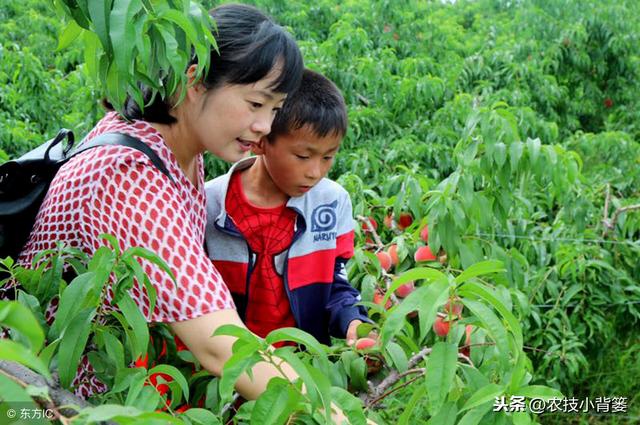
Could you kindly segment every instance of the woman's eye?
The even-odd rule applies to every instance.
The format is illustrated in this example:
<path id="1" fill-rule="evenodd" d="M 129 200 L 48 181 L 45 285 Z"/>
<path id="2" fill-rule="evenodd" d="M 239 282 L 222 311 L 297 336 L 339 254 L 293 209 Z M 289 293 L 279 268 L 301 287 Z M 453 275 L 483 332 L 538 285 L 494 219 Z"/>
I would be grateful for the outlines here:
<path id="1" fill-rule="evenodd" d="M 258 102 L 249 101 L 249 103 L 253 109 L 254 108 L 257 109 L 263 106 L 263 104 Z"/>

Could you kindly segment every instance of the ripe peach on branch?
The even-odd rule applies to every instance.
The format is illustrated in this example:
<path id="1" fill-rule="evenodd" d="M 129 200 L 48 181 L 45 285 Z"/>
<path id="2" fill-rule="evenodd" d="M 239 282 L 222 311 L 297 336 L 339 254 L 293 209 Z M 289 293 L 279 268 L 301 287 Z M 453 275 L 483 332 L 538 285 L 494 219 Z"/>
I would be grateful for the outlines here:
<path id="1" fill-rule="evenodd" d="M 354 346 L 356 350 L 366 350 L 372 348 L 376 346 L 377 342 L 375 339 L 364 337 L 365 338 L 360 338 L 355 342 Z"/>
<path id="2" fill-rule="evenodd" d="M 405 298 L 414 291 L 415 287 L 413 280 L 408 282 L 403 284 L 396 288 L 395 293 L 397 297 L 401 298 Z"/>
<path id="3" fill-rule="evenodd" d="M 428 242 L 428 238 L 429 232 L 428 225 L 424 224 L 426 225 L 421 229 L 420 234 L 420 239 L 426 243 Z"/>
<path id="4" fill-rule="evenodd" d="M 381 268 L 387 271 L 391 268 L 392 264 L 392 258 L 388 253 L 384 251 L 380 251 L 375 254 L 380 264 Z"/>
<path id="5" fill-rule="evenodd" d="M 460 319 L 463 308 L 463 305 L 458 297 L 451 297 L 448 302 L 444 305 L 443 310 L 447 315 L 451 316 L 455 316 Z"/>
<path id="6" fill-rule="evenodd" d="M 374 303 L 378 305 L 383 306 L 383 300 L 385 295 L 380 289 L 376 289 L 374 293 L 373 300 Z M 384 308 L 387 310 L 391 308 L 393 304 L 391 300 L 392 299 L 388 299 L 386 303 L 384 303 Z"/>
<path id="7" fill-rule="evenodd" d="M 429 246 L 422 246 L 418 248 L 419 249 L 415 252 L 414 259 L 417 262 L 432 261 L 436 261 L 437 257 L 433 254 Z"/>
<path id="8" fill-rule="evenodd" d="M 450 322 L 439 316 L 437 316 L 435 321 L 433 325 L 433 329 L 436 334 L 440 337 L 444 337 L 449 333 L 450 327 Z"/>
<path id="9" fill-rule="evenodd" d="M 413 218 L 411 214 L 406 212 L 400 214 L 397 224 L 397 226 L 399 230 L 403 230 L 410 226 L 413 222 Z"/>
<path id="10" fill-rule="evenodd" d="M 394 244 L 390 245 L 387 251 L 391 259 L 393 265 L 396 266 L 399 264 L 399 259 L 397 249 L 398 251 L 398 247 L 397 244 Z"/>

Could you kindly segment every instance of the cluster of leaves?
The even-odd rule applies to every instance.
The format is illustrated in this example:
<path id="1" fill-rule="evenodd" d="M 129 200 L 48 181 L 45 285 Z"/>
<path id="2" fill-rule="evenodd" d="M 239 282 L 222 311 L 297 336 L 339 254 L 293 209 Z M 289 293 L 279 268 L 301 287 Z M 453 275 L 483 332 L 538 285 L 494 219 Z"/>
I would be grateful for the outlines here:
<path id="1" fill-rule="evenodd" d="M 15 266 L 11 260 L 3 261 L 3 271 L 23 285 L 16 292 L 16 301 L 3 301 L 0 305 L 0 324 L 9 329 L 11 339 L 0 340 L 0 359 L 18 362 L 37 371 L 53 385 L 51 370 L 57 372 L 60 387 L 70 390 L 83 383 L 73 381 L 78 366 L 86 354 L 99 380 L 107 385 L 109 391 L 91 398 L 101 406 L 81 408 L 73 418 L 74 423 L 90 423 L 101 420 L 126 421 L 130 423 L 222 423 L 230 414 L 229 404 L 234 402 L 234 382 L 260 360 L 279 366 L 283 359 L 301 376 L 295 383 L 283 378 L 272 379 L 267 390 L 257 400 L 244 403 L 232 418 L 239 423 L 283 423 L 292 416 L 301 423 L 330 423 L 331 404 L 341 407 L 352 424 L 366 423 L 364 403 L 351 393 L 376 394 L 372 383 L 367 383 L 367 360 L 375 357 L 386 366 L 370 378 L 384 390 L 384 379 L 391 375 L 419 373 L 421 389 L 404 413 L 406 423 L 419 401 L 428 403 L 428 412 L 434 419 L 459 416 L 462 422 L 472 424 L 509 420 L 525 423 L 532 421 L 528 413 L 510 414 L 490 411 L 495 397 L 511 394 L 548 398 L 562 395 L 546 386 L 531 385 L 533 367 L 523 351 L 522 329 L 504 296 L 479 280 L 501 275 L 505 271 L 500 262 L 491 261 L 475 264 L 456 276 L 429 268 L 410 269 L 394 282 L 390 292 L 409 280 L 419 282 L 419 287 L 402 302 L 377 318 L 380 335 L 380 344 L 362 352 L 339 343 L 327 348 L 309 335 L 294 328 L 276 330 L 262 340 L 246 330 L 231 325 L 220 327 L 213 335 L 230 335 L 238 338 L 220 379 L 212 379 L 189 353 L 176 347 L 165 327 L 153 332 L 152 344 L 148 345 L 150 332 L 145 319 L 127 291 L 134 287 L 148 293 L 152 309 L 155 302 L 155 291 L 141 268 L 140 261 L 151 261 L 169 274 L 169 269 L 153 254 L 141 248 L 134 248 L 121 252 L 114 237 L 102 235 L 111 247 L 101 247 L 91 259 L 76 250 L 62 247 L 42 253 L 35 261 L 40 265 L 32 269 Z M 437 340 L 431 329 L 437 313 L 452 294 L 459 296 L 471 315 L 455 325 L 446 340 Z M 27 402 L 33 405 L 32 395 L 45 404 L 48 399 L 48 386 L 35 392 L 0 375 L 0 388 L 9 406 Z M 473 323 L 475 328 L 471 358 L 458 355 L 458 347 L 466 323 Z M 45 320 L 46 311 L 52 299 L 57 299 L 57 312 L 52 322 Z M 287 346 L 273 350 L 271 344 L 289 340 L 305 348 L 303 352 Z M 67 284 L 63 272 L 69 266 L 77 276 Z M 414 323 L 405 319 L 413 310 L 418 312 Z M 167 363 L 148 365 L 149 358 Z M 369 407 L 379 402 L 383 396 L 368 403 Z M 361 332 L 368 333 L 372 325 L 367 325 Z"/>
<path id="2" fill-rule="evenodd" d="M 55 5 L 62 10 L 63 16 L 73 17 L 60 37 L 59 48 L 65 48 L 80 36 L 84 42 L 84 59 L 87 73 L 97 82 L 103 82 L 103 89 L 106 96 L 117 110 L 123 111 L 126 99 L 130 96 L 142 110 L 145 105 L 157 96 L 168 99 L 189 83 L 185 71 L 188 64 L 196 58 L 197 69 L 194 75 L 195 80 L 208 70 L 210 50 L 216 46 L 212 33 L 212 21 L 206 10 L 198 3 L 188 0 L 161 1 L 129 0 L 112 0 L 100 2 L 81 0 L 54 0 Z"/>

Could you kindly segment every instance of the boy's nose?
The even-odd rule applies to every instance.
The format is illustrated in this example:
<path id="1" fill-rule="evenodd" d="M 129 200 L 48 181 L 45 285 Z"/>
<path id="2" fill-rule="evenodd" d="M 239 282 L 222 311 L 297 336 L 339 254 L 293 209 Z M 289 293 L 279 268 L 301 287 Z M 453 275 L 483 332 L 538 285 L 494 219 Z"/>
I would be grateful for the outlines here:
<path id="1" fill-rule="evenodd" d="M 310 179 L 317 180 L 322 177 L 322 168 L 320 164 L 316 161 L 311 161 L 311 164 L 307 167 L 306 172 L 306 177 Z"/>

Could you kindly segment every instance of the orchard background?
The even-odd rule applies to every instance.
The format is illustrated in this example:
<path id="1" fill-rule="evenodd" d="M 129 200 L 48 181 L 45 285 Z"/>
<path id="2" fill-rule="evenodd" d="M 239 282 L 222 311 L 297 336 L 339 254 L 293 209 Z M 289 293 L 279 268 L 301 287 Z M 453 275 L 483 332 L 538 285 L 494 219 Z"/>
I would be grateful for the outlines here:
<path id="1" fill-rule="evenodd" d="M 358 218 L 356 255 L 349 265 L 350 280 L 360 290 L 381 335 L 378 345 L 358 351 L 339 341 L 326 348 L 300 332 L 283 330 L 262 341 L 232 328 L 221 331 L 239 336 L 236 354 L 223 379 L 210 379 L 187 350 L 175 346 L 166 326 L 150 326 L 127 302 L 126 288 L 145 280 L 134 257 L 150 255 L 142 250 L 120 253 L 111 239 L 92 260 L 66 248 L 44 254 L 49 261 L 35 271 L 22 270 L 6 259 L 2 264 L 24 284 L 16 302 L 0 302 L 0 323 L 12 329 L 13 341 L 0 341 L 0 359 L 18 361 L 45 377 L 35 386 L 0 373 L 1 416 L 11 404 L 50 407 L 61 423 L 84 423 L 108 419 L 123 423 L 219 423 L 230 419 L 234 377 L 265 353 L 266 343 L 289 338 L 307 346 L 307 353 L 277 352 L 292 363 L 310 392 L 301 396 L 300 386 L 274 380 L 261 400 L 244 404 L 232 420 L 245 423 L 325 422 L 317 408 L 332 400 L 344 408 L 353 423 L 362 423 L 365 415 L 381 423 L 476 424 L 623 424 L 640 422 L 640 209 L 640 3 L 636 1 L 518 0 L 436 1 L 327 1 L 268 0 L 253 2 L 288 27 L 299 41 L 307 66 L 325 73 L 342 89 L 349 107 L 350 129 L 330 175 L 348 189 Z M 101 116 L 103 87 L 90 78 L 84 64 L 93 60 L 74 25 L 48 1 L 0 1 L 0 159 L 14 158 L 53 136 L 63 126 L 83 136 Z M 627 397 L 628 412 L 609 414 L 493 412 L 496 396 L 558 397 L 595 400 L 599 397 Z M 111 392 L 88 401 L 97 407 L 64 408 L 76 401 L 59 388 L 71 389 L 71 379 L 84 348 Z M 119 278 L 122 314 L 116 317 L 99 312 L 100 295 L 111 271 Z M 70 306 L 66 316 L 50 326 L 43 320 L 43 305 L 57 293 Z M 208 157 L 206 170 L 211 178 L 227 170 L 227 165 Z M 69 262 L 79 275 L 72 283 L 61 278 L 62 263 Z M 180 40 L 180 32 L 167 17 L 165 28 Z M 383 269 L 390 250 L 394 265 Z M 115 7 L 136 2 L 115 0 Z M 133 364 L 146 353 L 150 360 Z M 177 9 L 187 2 L 173 1 Z"/>

